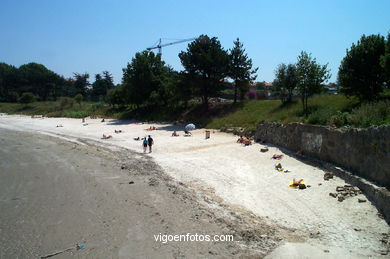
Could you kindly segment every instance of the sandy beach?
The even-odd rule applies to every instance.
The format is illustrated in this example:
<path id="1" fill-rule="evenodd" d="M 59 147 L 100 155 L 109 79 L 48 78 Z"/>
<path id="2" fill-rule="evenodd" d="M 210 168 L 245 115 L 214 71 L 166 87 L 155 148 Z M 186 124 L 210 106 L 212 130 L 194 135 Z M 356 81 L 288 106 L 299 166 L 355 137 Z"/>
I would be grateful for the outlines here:
<path id="1" fill-rule="evenodd" d="M 236 142 L 236 136 L 211 129 L 211 138 L 205 139 L 205 129 L 195 129 L 190 137 L 183 137 L 183 127 L 170 124 L 143 123 L 128 121 L 89 119 L 83 124 L 81 119 L 57 118 L 32 119 L 31 117 L 2 115 L 0 119 L 0 130 L 7 145 L 2 145 L 2 157 L 8 157 L 2 164 L 2 185 L 15 187 L 2 188 L 1 197 L 1 231 L 6 233 L 18 226 L 23 237 L 23 228 L 32 225 L 39 229 L 46 225 L 55 228 L 54 232 L 71 228 L 77 230 L 59 238 L 41 237 L 26 237 L 17 243 L 4 234 L 2 251 L 11 251 L 16 244 L 20 251 L 27 239 L 31 240 L 27 254 L 36 255 L 66 247 L 75 242 L 92 243 L 94 248 L 78 252 L 80 256 L 133 258 L 146 255 L 141 252 L 146 249 L 149 256 L 160 255 L 171 257 L 187 256 L 194 252 L 203 258 L 215 254 L 219 257 L 234 257 L 239 255 L 275 258 L 282 257 L 287 253 L 293 258 L 301 258 L 306 252 L 313 258 L 387 258 L 380 252 L 389 248 L 381 240 L 390 230 L 388 224 L 378 216 L 377 209 L 361 194 L 339 202 L 328 194 L 346 182 L 336 177 L 325 182 L 323 170 L 298 160 L 274 146 L 268 146 L 269 151 L 265 153 L 260 152 L 261 145 L 257 143 L 246 147 Z M 193 244 L 166 246 L 154 241 L 152 232 L 184 231 L 195 232 L 201 230 L 216 233 L 234 233 L 239 241 L 232 244 L 218 243 L 216 250 L 210 250 L 211 244 Z M 25 214 L 35 213 L 40 221 L 21 223 L 13 216 L 19 213 L 14 203 L 22 203 L 28 195 L 37 200 L 37 205 L 22 209 Z M 42 158 L 47 154 L 48 158 L 35 160 L 36 168 L 33 174 L 26 176 L 19 168 L 30 159 L 26 154 L 31 152 L 20 148 L 26 142 L 31 150 L 38 148 Z M 152 153 L 143 154 L 141 142 L 133 139 L 151 134 L 155 142 Z M 28 188 L 18 181 L 33 182 L 36 176 L 40 179 L 54 177 L 46 182 L 55 183 L 42 189 L 33 184 Z M 303 178 L 310 187 L 304 190 L 288 188 L 289 182 L 294 178 Z M 154 209 L 125 202 L 127 196 L 146 204 L 152 204 Z M 138 190 L 130 194 L 127 183 L 130 175 L 141 185 L 131 185 Z M 78 208 L 88 205 L 86 210 L 68 211 L 57 207 L 63 205 L 70 208 L 74 201 Z M 44 194 L 53 193 L 54 197 L 47 197 L 47 203 L 35 197 L 40 195 L 38 189 Z M 279 161 L 289 173 L 278 173 L 274 167 Z M 106 218 L 106 222 L 115 222 L 114 227 L 106 227 L 98 217 Z M 281 160 L 271 160 L 272 154 L 284 154 Z M 173 195 L 172 186 L 180 187 L 183 192 Z M 152 177 L 165 184 L 149 185 Z M 56 194 L 58 187 L 64 193 L 72 193 L 70 197 Z M 163 229 L 162 219 L 169 222 L 170 229 Z M 194 218 L 197 210 L 208 216 Z M 143 173 L 153 167 L 153 177 Z M 179 137 L 171 137 L 173 130 L 178 130 Z M 113 135 L 110 139 L 102 139 L 102 134 Z M 146 131 L 151 126 L 156 126 L 158 130 Z M 73 165 L 72 158 L 81 163 L 77 166 Z M 184 218 L 172 216 L 173 210 Z M 108 157 L 100 158 L 102 149 Z M 135 240 L 145 240 L 142 247 Z M 154 166 L 138 168 L 145 163 Z M 138 227 L 138 236 L 131 235 Z M 16 158 L 11 154 L 19 154 L 27 153 Z M 245 233 L 252 233 L 253 238 L 249 238 Z M 359 203 L 358 199 L 364 199 L 368 201 Z M 50 172 L 60 170 L 55 174 L 43 173 Z M 65 215 L 61 223 L 57 219 Z M 37 212 L 34 207 L 44 208 Z M 123 170 L 124 161 L 129 162 Z M 117 135 L 114 130 L 123 130 Z M 88 235 L 91 229 L 95 236 Z M 134 198 L 133 193 L 142 195 Z M 52 209 L 57 215 L 49 214 Z M 157 219 L 152 215 L 159 212 Z M 93 200 L 99 196 L 103 200 Z M 102 211 L 98 206 L 106 206 Z M 104 245 L 111 249 L 103 249 Z"/>

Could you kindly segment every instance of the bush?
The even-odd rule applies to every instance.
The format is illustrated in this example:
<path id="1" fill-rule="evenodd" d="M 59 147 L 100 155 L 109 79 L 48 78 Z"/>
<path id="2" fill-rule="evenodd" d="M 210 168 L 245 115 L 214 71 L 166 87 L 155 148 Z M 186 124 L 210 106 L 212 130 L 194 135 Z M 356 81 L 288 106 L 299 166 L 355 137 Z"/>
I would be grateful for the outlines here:
<path id="1" fill-rule="evenodd" d="M 81 107 L 81 103 L 83 99 L 83 95 L 82 94 L 78 94 L 74 97 L 74 101 L 77 102 Z"/>
<path id="2" fill-rule="evenodd" d="M 330 118 L 336 113 L 335 110 L 328 108 L 321 108 L 323 109 L 318 109 L 316 110 L 308 116 L 307 122 L 311 124 L 327 125 L 329 119 Z"/>
<path id="3" fill-rule="evenodd" d="M 339 111 L 338 111 L 332 116 L 331 116 L 328 122 L 328 124 L 336 127 L 341 127 L 347 125 L 349 122 L 350 117 L 348 113 Z"/>
<path id="4" fill-rule="evenodd" d="M 61 97 L 60 100 L 60 107 L 61 109 L 65 109 L 73 107 L 74 103 L 74 100 L 72 98 L 66 97 Z"/>
<path id="5" fill-rule="evenodd" d="M 35 95 L 30 92 L 26 92 L 22 94 L 18 101 L 21 103 L 26 104 L 31 103 L 36 101 L 36 99 Z"/>
<path id="6" fill-rule="evenodd" d="M 247 92 L 246 95 L 248 99 L 252 100 L 256 99 L 256 91 L 255 90 L 251 90 Z"/>
<path id="7" fill-rule="evenodd" d="M 390 101 L 381 101 L 379 102 L 362 104 L 361 106 L 352 110 L 350 118 L 350 122 L 353 126 L 358 127 L 367 127 L 375 125 L 381 125 L 390 123 Z"/>

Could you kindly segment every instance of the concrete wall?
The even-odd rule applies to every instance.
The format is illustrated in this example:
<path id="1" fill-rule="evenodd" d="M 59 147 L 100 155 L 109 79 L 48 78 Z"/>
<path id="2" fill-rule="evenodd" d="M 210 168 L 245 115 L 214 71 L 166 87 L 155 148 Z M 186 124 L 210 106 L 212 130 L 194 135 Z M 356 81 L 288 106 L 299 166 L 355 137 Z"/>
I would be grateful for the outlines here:
<path id="1" fill-rule="evenodd" d="M 322 126 L 308 125 L 297 123 L 286 124 L 286 125 L 275 123 L 262 123 L 258 125 L 255 135 L 255 139 L 265 141 L 285 148 L 294 151 L 301 151 L 306 155 L 336 164 L 352 172 L 357 175 L 374 182 L 378 185 L 386 187 L 390 189 L 390 125 L 360 129 L 339 130 Z"/>

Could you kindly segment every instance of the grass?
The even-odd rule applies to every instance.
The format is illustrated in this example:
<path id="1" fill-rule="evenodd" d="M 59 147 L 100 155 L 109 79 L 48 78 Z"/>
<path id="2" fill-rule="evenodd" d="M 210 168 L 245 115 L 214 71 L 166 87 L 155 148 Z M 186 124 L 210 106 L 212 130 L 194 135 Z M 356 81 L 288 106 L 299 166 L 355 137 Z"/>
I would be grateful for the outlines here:
<path id="1" fill-rule="evenodd" d="M 175 121 L 180 120 L 193 122 L 201 127 L 220 129 L 237 128 L 244 128 L 247 133 L 252 133 L 260 122 L 278 122 L 282 123 L 299 122 L 340 127 L 368 127 L 374 125 L 390 124 L 390 101 L 388 97 L 374 103 L 359 104 L 358 100 L 340 95 L 321 95 L 309 99 L 308 104 L 309 109 L 308 114 L 304 114 L 300 100 L 296 100 L 287 105 L 282 105 L 279 100 L 249 100 L 235 104 L 229 103 L 213 103 L 207 112 L 199 102 L 191 102 L 187 107 L 179 106 L 174 109 L 165 107 L 142 107 L 138 109 L 132 107 L 114 108 L 104 103 L 84 102 L 80 105 L 63 98 L 54 102 L 37 102 L 29 104 L 7 103 L 0 103 L 0 112 L 29 115 L 40 114 L 50 117 L 64 117 L 79 118 L 89 116 L 99 116 L 118 119 L 137 119 L 147 121 Z"/>

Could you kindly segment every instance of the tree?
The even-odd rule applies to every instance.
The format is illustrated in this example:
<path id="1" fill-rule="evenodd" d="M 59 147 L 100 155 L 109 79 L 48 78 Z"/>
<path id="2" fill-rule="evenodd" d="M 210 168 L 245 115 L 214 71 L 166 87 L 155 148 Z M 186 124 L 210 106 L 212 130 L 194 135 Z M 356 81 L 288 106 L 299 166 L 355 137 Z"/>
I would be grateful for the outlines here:
<path id="1" fill-rule="evenodd" d="M 56 81 L 60 76 L 51 71 L 41 64 L 35 63 L 29 63 L 19 67 L 18 72 L 19 84 L 18 91 L 19 93 L 26 92 L 30 92 L 39 97 L 39 99 L 44 101 L 48 99 L 49 97 L 54 96 L 56 85 Z"/>
<path id="2" fill-rule="evenodd" d="M 124 106 L 126 103 L 125 101 L 123 88 L 122 86 L 118 86 L 109 90 L 107 94 L 109 104 L 110 104 L 113 106 L 117 105 L 120 107 Z"/>
<path id="3" fill-rule="evenodd" d="M 123 80 L 122 84 L 124 88 L 124 93 L 126 96 L 127 103 L 134 104 L 138 106 L 147 102 L 155 104 L 157 103 L 159 98 L 158 94 L 164 87 L 164 81 L 169 72 L 170 68 L 166 66 L 164 61 L 161 60 L 161 55 L 159 54 L 155 55 L 152 51 L 146 51 L 136 54 L 131 63 L 128 63 L 127 67 L 123 69 Z"/>
<path id="4" fill-rule="evenodd" d="M 308 106 L 307 102 L 309 97 L 316 93 L 320 93 L 322 88 L 322 84 L 330 78 L 330 74 L 327 68 L 327 64 L 325 65 L 319 65 L 316 60 L 316 59 L 311 57 L 311 54 L 309 54 L 304 51 L 302 51 L 298 58 L 296 66 L 296 70 L 298 82 L 297 86 L 299 94 L 300 94 L 304 112 L 307 114 L 307 110 Z"/>
<path id="5" fill-rule="evenodd" d="M 384 70 L 385 75 L 385 79 L 387 87 L 388 88 L 390 88 L 390 33 L 388 33 L 386 43 L 385 49 L 385 53 L 381 58 L 381 65 Z"/>
<path id="6" fill-rule="evenodd" d="M 346 51 L 346 55 L 341 62 L 338 74 L 338 81 L 341 87 L 341 91 L 348 96 L 357 96 L 361 101 L 366 100 L 370 101 L 376 99 L 380 93 L 383 91 L 385 79 L 385 71 L 383 66 L 381 66 L 381 57 L 385 55 L 385 40 L 383 36 L 377 35 L 373 35 L 367 36 L 363 35 L 356 45 L 352 44 L 351 48 Z M 385 58 L 382 58 L 382 64 L 386 63 Z"/>
<path id="7" fill-rule="evenodd" d="M 76 91 L 76 94 L 81 94 L 82 96 L 86 96 L 88 88 L 90 85 L 88 78 L 89 80 L 89 74 L 87 73 L 82 74 L 76 73 L 74 73 L 74 87 Z"/>
<path id="8" fill-rule="evenodd" d="M 15 100 L 14 96 L 18 96 L 17 85 L 18 87 L 18 74 L 17 76 L 18 71 L 17 68 L 11 65 L 1 62 L 0 65 L 0 101 L 17 101 L 17 97 Z"/>
<path id="9" fill-rule="evenodd" d="M 234 81 L 234 104 L 237 100 L 237 93 L 238 89 L 241 89 L 241 93 L 245 93 L 248 89 L 244 87 L 247 86 L 249 82 L 255 80 L 257 76 L 253 74 L 257 72 L 258 68 L 252 69 L 252 60 L 248 58 L 247 54 L 245 54 L 245 49 L 243 48 L 243 44 L 239 41 L 238 37 L 234 43 L 234 47 L 230 50 L 229 57 L 229 75 Z M 242 99 L 244 94 L 241 94 Z"/>
<path id="10" fill-rule="evenodd" d="M 275 79 L 273 83 L 280 97 L 283 104 L 285 104 L 291 102 L 294 89 L 296 88 L 298 83 L 297 72 L 296 66 L 293 64 L 288 64 L 288 65 L 282 63 L 282 64 L 278 65 L 277 69 L 275 71 Z"/>
<path id="11" fill-rule="evenodd" d="M 220 42 L 216 37 L 210 38 L 206 35 L 202 35 L 189 44 L 186 51 L 178 54 L 185 71 L 186 77 L 194 83 L 191 86 L 195 95 L 200 96 L 207 111 L 209 97 L 217 94 L 221 89 L 224 78 L 228 75 L 229 61 L 229 57 L 226 51 L 221 46 Z"/>
<path id="12" fill-rule="evenodd" d="M 36 101 L 36 97 L 30 92 L 25 92 L 27 93 L 23 93 L 19 99 L 19 102 L 25 104 L 31 103 Z"/>

